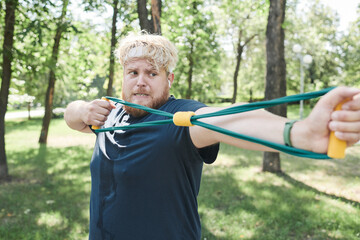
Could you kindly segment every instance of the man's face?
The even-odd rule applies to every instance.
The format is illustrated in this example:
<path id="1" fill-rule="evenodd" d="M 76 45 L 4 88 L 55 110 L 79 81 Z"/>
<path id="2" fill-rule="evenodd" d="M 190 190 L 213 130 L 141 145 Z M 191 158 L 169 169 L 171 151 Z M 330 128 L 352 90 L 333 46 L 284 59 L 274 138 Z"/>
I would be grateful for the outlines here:
<path id="1" fill-rule="evenodd" d="M 145 106 L 156 109 L 160 107 L 168 100 L 169 96 L 169 86 L 168 79 L 172 84 L 173 78 L 173 74 L 169 74 L 167 77 L 166 71 L 162 69 L 157 70 L 154 66 L 145 59 L 134 59 L 127 63 L 124 67 L 124 76 L 123 83 L 122 96 L 123 100 L 133 103 Z M 147 112 L 137 109 L 125 106 L 124 107 L 125 111 L 135 117 L 139 117 L 143 116 L 147 114 Z"/>

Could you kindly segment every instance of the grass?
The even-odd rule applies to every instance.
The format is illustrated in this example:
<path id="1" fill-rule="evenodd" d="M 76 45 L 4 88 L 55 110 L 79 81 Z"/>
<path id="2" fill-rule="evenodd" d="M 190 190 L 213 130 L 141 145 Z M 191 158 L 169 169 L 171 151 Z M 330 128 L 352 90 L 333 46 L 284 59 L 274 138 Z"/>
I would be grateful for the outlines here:
<path id="1" fill-rule="evenodd" d="M 204 166 L 203 176 L 199 199 L 199 211 L 201 218 L 203 235 L 201 240 L 267 239 L 360 239 L 360 169 L 359 160 L 360 146 L 356 146 L 348 150 L 346 159 L 342 160 L 319 161 L 308 159 L 302 159 L 282 154 L 282 167 L 284 174 L 261 173 L 262 153 L 238 149 L 227 145 L 222 145 L 218 159 L 214 164 Z M 41 119 L 6 121 L 6 146 L 10 173 L 12 177 L 12 182 L 0 184 L 0 239 L 12 240 L 25 239 L 87 239 L 88 234 L 90 183 L 89 163 L 94 142 L 94 135 L 82 134 L 68 129 L 62 119 L 54 119 L 51 124 L 47 146 L 39 146 L 37 142 L 41 126 Z"/>
<path id="2" fill-rule="evenodd" d="M 90 185 L 89 164 L 92 152 L 91 147 L 94 141 L 94 136 L 77 133 L 67 128 L 63 120 L 58 119 L 52 120 L 47 147 L 37 143 L 41 127 L 41 119 L 36 119 L 29 121 L 6 121 L 6 145 L 9 168 L 12 178 L 11 182 L 0 185 L 0 239 L 82 239 L 87 239 L 89 216 L 88 212 L 90 192 Z"/>
<path id="3" fill-rule="evenodd" d="M 358 146 L 349 152 L 346 160 L 320 161 L 296 158 L 282 154 L 282 168 L 285 173 L 276 175 L 261 172 L 262 154 L 257 152 L 241 150 L 226 145 L 222 145 L 220 156 L 214 166 L 205 166 L 199 199 L 199 209 L 202 219 L 204 239 L 211 239 L 360 239 L 360 182 L 359 178 L 360 170 L 357 166 L 359 162 L 358 153 Z"/>

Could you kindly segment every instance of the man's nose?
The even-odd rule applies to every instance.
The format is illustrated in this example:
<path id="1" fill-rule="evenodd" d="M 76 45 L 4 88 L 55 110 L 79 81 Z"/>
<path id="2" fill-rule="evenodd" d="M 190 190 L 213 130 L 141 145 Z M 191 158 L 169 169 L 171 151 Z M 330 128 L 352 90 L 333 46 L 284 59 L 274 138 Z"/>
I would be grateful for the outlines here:
<path id="1" fill-rule="evenodd" d="M 138 77 L 137 82 L 137 86 L 145 86 L 146 84 L 146 78 L 145 74 L 139 74 Z"/>

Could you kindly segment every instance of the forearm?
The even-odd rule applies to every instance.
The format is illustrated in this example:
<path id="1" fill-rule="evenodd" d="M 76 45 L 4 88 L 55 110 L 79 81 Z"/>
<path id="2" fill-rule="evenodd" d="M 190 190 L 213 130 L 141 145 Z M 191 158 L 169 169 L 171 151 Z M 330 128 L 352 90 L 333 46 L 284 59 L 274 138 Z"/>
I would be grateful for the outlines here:
<path id="1" fill-rule="evenodd" d="M 283 135 L 286 121 L 290 121 L 288 119 L 271 113 L 264 110 L 257 110 L 253 111 L 223 116 L 200 119 L 200 121 L 213 125 L 218 126 L 225 129 L 245 135 L 281 144 L 285 144 Z M 275 150 L 255 143 L 242 140 L 223 134 L 196 126 L 190 128 L 191 137 L 195 145 L 199 148 L 220 142 L 226 143 L 241 148 L 263 151 L 277 151 Z M 314 136 L 311 136 L 311 130 L 309 130 L 306 120 L 302 120 L 295 123 L 290 133 L 290 137 L 293 147 L 309 150 L 317 149 L 312 142 Z M 219 110 L 219 108 L 204 108 L 197 111 L 198 115 L 205 113 L 214 112 Z"/>
<path id="2" fill-rule="evenodd" d="M 283 130 L 287 119 L 270 113 L 264 110 L 256 110 L 253 111 L 235 114 L 216 117 L 206 118 L 199 120 L 207 123 L 242 134 L 258 138 L 277 143 L 284 144 L 283 139 Z M 191 128 L 191 135 L 194 143 L 197 147 L 201 147 L 219 142 L 230 144 L 242 148 L 265 151 L 274 151 L 274 150 L 264 146 L 232 137 L 196 126 Z M 220 108 L 204 108 L 195 112 L 199 115 L 205 113 L 218 111 Z"/>
<path id="3" fill-rule="evenodd" d="M 73 129 L 78 131 L 85 132 L 91 132 L 91 131 L 87 124 L 83 121 L 82 116 L 83 116 L 82 109 L 83 111 L 85 104 L 86 106 L 86 102 L 81 100 L 80 100 L 72 102 L 68 105 L 66 109 L 64 114 L 64 118 L 68 126 Z"/>
<path id="4" fill-rule="evenodd" d="M 349 147 L 360 140 L 360 90 L 358 89 L 343 87 L 338 87 L 322 97 L 306 119 L 299 121 L 294 124 L 290 134 L 290 139 L 293 147 L 319 153 L 326 153 L 328 148 L 330 131 L 334 131 L 336 136 L 341 140 L 346 141 Z M 246 135 L 282 144 L 284 144 L 283 136 L 285 124 L 288 119 L 274 115 L 263 110 L 254 111 L 205 119 L 200 119 L 204 122 Z M 190 135 L 193 142 L 196 147 L 204 147 L 219 142 L 225 142 L 243 148 L 268 151 L 265 147 L 244 141 L 196 126 L 190 128 Z M 222 109 L 205 107 L 196 111 L 197 115 L 214 112 Z M 335 107 L 345 100 L 347 101 L 339 111 L 334 111 Z"/>

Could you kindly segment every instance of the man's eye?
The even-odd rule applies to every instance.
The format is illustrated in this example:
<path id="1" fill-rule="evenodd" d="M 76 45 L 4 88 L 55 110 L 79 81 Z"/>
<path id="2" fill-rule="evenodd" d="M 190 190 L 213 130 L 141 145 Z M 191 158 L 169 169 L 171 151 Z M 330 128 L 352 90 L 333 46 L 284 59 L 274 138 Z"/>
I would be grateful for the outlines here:
<path id="1" fill-rule="evenodd" d="M 155 73 L 150 73 L 150 76 L 154 77 L 158 74 Z"/>
<path id="2" fill-rule="evenodd" d="M 132 75 L 136 75 L 138 73 L 136 71 L 132 71 L 128 74 Z"/>

